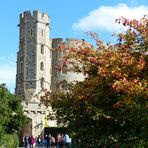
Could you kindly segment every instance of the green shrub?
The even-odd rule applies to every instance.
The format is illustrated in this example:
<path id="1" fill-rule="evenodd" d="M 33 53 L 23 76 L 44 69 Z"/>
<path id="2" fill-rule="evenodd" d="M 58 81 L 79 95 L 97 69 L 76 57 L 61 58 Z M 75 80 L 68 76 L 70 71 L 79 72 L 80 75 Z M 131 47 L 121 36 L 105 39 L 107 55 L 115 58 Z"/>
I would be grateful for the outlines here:
<path id="1" fill-rule="evenodd" d="M 19 138 L 17 134 L 15 133 L 11 136 L 13 136 L 14 143 L 13 144 L 13 148 L 18 148 L 19 144 Z"/>
<path id="2" fill-rule="evenodd" d="M 14 147 L 13 146 L 14 141 L 13 136 L 9 134 L 5 134 L 4 137 L 4 142 L 3 147 L 10 148 Z"/>
<path id="3" fill-rule="evenodd" d="M 19 144 L 19 139 L 16 133 L 12 134 L 13 135 L 9 134 L 5 134 L 3 138 L 3 142 L 4 143 L 0 144 L 0 148 L 18 148 Z"/>

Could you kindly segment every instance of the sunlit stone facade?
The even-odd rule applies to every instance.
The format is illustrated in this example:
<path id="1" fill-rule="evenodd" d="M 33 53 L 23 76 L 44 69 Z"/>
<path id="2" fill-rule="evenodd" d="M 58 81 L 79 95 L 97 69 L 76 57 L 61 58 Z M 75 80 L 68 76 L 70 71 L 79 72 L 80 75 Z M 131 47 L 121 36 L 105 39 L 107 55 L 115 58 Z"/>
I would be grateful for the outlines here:
<path id="1" fill-rule="evenodd" d="M 43 129 L 47 126 L 54 127 L 52 126 L 57 126 L 56 121 L 46 121 L 46 115 L 53 110 L 49 107 L 48 109 L 41 103 L 39 98 L 35 96 L 42 88 L 46 88 L 48 90 L 54 89 L 57 87 L 61 87 L 59 82 L 64 82 L 66 83 L 75 80 L 81 80 L 84 78 L 82 74 L 78 74 L 71 72 L 60 72 L 56 70 L 57 63 L 58 59 L 62 54 L 56 50 L 59 42 L 64 41 L 68 45 L 72 43 L 77 39 L 71 39 L 67 38 L 66 40 L 59 38 L 54 39 L 50 38 L 50 19 L 48 14 L 37 11 L 29 12 L 31 11 L 26 11 L 20 14 L 19 35 L 19 50 L 17 54 L 17 63 L 16 86 L 16 95 L 22 96 L 23 100 L 22 102 L 24 110 L 25 115 L 32 120 L 32 134 L 36 136 L 42 133 L 44 133 Z"/>

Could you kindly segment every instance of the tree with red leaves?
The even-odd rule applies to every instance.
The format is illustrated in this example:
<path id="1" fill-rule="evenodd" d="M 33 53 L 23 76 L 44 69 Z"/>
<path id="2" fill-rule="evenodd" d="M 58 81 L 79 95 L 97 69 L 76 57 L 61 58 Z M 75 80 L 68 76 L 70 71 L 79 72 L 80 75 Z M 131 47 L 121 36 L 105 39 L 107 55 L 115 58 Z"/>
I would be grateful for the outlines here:
<path id="1" fill-rule="evenodd" d="M 47 106 L 52 105 L 53 110 L 56 111 L 56 118 L 58 122 L 67 125 L 72 134 L 76 147 L 83 147 L 88 148 L 99 147 L 103 144 L 107 146 L 116 144 L 132 146 L 140 146 L 140 144 L 147 144 L 148 114 L 148 70 L 148 20 L 145 15 L 140 21 L 134 20 L 129 20 L 125 18 L 116 19 L 116 23 L 120 23 L 127 27 L 127 31 L 124 33 L 117 34 L 118 39 L 116 44 L 105 44 L 98 38 L 98 34 L 90 32 L 86 34 L 89 35 L 96 41 L 96 47 L 84 41 L 71 47 L 60 46 L 60 51 L 65 52 L 63 63 L 66 56 L 67 67 L 70 65 L 70 70 L 82 73 L 86 76 L 84 81 L 75 83 L 70 85 L 68 90 L 66 93 L 60 92 L 49 93 L 50 97 L 46 103 Z"/>

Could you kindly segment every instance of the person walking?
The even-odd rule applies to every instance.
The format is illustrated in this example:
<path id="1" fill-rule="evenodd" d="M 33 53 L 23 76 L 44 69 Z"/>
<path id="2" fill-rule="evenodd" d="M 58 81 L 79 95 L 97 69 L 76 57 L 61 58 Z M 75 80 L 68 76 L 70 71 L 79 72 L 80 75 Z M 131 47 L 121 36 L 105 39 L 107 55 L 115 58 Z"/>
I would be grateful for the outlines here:
<path id="1" fill-rule="evenodd" d="M 34 147 L 35 139 L 33 135 L 31 135 L 30 140 L 30 147 L 33 148 Z"/>
<path id="2" fill-rule="evenodd" d="M 65 148 L 71 148 L 71 141 L 72 141 L 68 134 L 65 134 L 64 136 Z"/>
<path id="3" fill-rule="evenodd" d="M 47 135 L 45 137 L 46 144 L 46 148 L 50 148 L 50 137 L 51 136 Z"/>
<path id="4" fill-rule="evenodd" d="M 23 138 L 24 147 L 27 148 L 28 148 L 29 142 L 29 138 L 26 134 Z"/>
<path id="5" fill-rule="evenodd" d="M 42 140 L 40 135 L 39 135 L 36 140 L 38 148 L 41 148 L 42 146 Z"/>
<path id="6" fill-rule="evenodd" d="M 62 139 L 62 137 L 60 133 L 58 133 L 56 137 L 56 148 L 61 148 L 60 145 L 60 143 Z"/>

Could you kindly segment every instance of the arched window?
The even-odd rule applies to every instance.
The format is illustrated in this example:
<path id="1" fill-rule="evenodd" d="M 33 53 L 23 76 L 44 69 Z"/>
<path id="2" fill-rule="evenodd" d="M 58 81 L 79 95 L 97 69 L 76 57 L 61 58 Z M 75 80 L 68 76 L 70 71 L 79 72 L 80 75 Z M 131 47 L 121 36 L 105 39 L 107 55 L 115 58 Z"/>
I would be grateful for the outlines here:
<path id="1" fill-rule="evenodd" d="M 20 65 L 20 72 L 23 72 L 23 62 L 21 60 Z"/>
<path id="2" fill-rule="evenodd" d="M 41 54 L 44 54 L 44 45 L 42 43 L 41 48 Z"/>
<path id="3" fill-rule="evenodd" d="M 44 69 L 44 63 L 42 61 L 40 64 L 40 70 L 43 71 Z"/>
<path id="4" fill-rule="evenodd" d="M 33 34 L 33 31 L 31 27 L 30 31 L 30 35 L 32 38 Z"/>
<path id="5" fill-rule="evenodd" d="M 44 81 L 45 81 L 43 77 L 42 77 L 40 81 L 40 87 L 43 88 L 44 88 Z"/>

